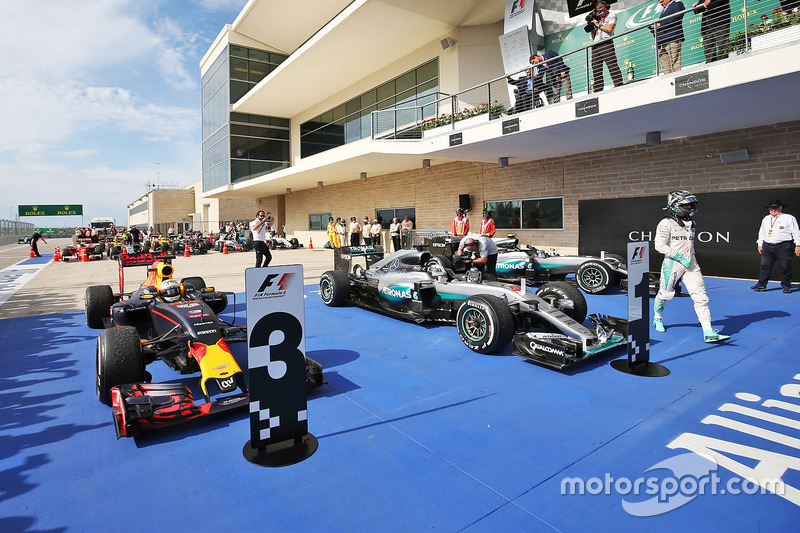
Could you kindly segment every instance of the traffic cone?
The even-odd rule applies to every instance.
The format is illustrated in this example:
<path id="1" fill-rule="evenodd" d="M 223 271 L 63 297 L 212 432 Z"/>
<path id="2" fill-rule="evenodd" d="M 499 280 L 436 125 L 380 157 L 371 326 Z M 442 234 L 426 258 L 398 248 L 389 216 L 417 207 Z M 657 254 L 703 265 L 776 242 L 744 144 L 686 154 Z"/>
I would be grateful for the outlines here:
<path id="1" fill-rule="evenodd" d="M 29 258 L 35 258 L 36 256 L 36 255 L 32 247 L 31 246 L 29 254 Z"/>
<path id="2" fill-rule="evenodd" d="M 58 262 L 62 261 L 62 257 L 61 255 L 60 248 L 59 247 L 55 247 L 52 261 L 54 262 Z"/>
<path id="3" fill-rule="evenodd" d="M 89 262 L 88 255 L 87 251 L 85 247 L 84 247 L 80 249 L 81 261 L 82 262 Z"/>
<path id="4" fill-rule="evenodd" d="M 185 245 L 184 257 L 189 257 L 191 256 L 189 250 L 189 246 L 187 245 Z"/>
<path id="5" fill-rule="evenodd" d="M 228 247 L 226 242 L 224 245 L 223 243 L 223 255 L 228 254 Z"/>
<path id="6" fill-rule="evenodd" d="M 313 249 L 313 241 L 310 237 L 309 242 L 309 249 Z"/>

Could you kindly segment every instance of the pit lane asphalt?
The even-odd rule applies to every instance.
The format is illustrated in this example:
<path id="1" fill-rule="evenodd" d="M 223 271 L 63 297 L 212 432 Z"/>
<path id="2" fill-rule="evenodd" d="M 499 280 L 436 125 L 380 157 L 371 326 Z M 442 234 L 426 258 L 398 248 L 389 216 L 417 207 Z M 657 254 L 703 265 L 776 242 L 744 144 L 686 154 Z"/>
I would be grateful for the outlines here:
<path id="1" fill-rule="evenodd" d="M 65 248 L 72 240 L 65 239 L 48 239 L 46 244 L 40 244 L 41 263 L 48 262 L 45 268 L 0 306 L 0 319 L 79 311 L 84 310 L 84 296 L 86 287 L 93 285 L 110 285 L 116 293 L 119 289 L 118 262 L 106 259 L 84 262 L 51 262 L 55 247 Z M 208 285 L 223 291 L 241 293 L 245 291 L 245 269 L 254 266 L 255 258 L 254 251 L 224 254 L 212 251 L 205 254 L 186 257 L 176 257 L 173 261 L 176 279 L 192 276 L 202 276 Z M 306 248 L 272 250 L 272 265 L 302 264 L 304 268 L 304 284 L 316 284 L 323 272 L 333 268 L 333 251 L 322 247 Z M 21 244 L 0 245 L 0 270 L 13 267 L 29 258 L 30 246 Z M 145 279 L 146 273 L 144 267 L 125 268 L 126 291 L 135 288 Z"/>

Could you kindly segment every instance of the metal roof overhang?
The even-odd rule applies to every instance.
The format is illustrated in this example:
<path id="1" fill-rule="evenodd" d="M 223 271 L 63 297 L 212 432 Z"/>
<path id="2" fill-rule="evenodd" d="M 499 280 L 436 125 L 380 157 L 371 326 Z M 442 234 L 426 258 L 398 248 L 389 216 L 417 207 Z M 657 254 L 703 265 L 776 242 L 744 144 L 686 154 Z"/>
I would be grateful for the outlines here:
<path id="1" fill-rule="evenodd" d="M 231 107 L 236 112 L 285 117 L 292 117 L 345 89 L 351 85 L 461 26 L 493 24 L 503 20 L 505 2 L 500 0 L 357 0 L 352 2 L 337 0 L 305 0 L 301 2 L 288 2 L 284 0 L 251 0 L 233 24 L 231 30 L 292 56 Z"/>
<path id="2" fill-rule="evenodd" d="M 698 65 L 685 69 L 678 74 L 653 78 L 593 95 L 599 98 L 599 114 L 575 119 L 575 105 L 589 96 L 585 96 L 503 119 L 454 130 L 463 132 L 463 145 L 449 147 L 449 130 L 441 133 L 427 132 L 420 141 L 365 139 L 306 158 L 290 168 L 205 193 L 217 197 L 267 196 L 284 193 L 287 187 L 297 191 L 315 187 L 320 180 L 326 185 L 358 180 L 361 172 L 366 172 L 368 177 L 422 168 L 422 159 L 431 159 L 432 165 L 455 161 L 497 163 L 498 157 L 508 157 L 511 164 L 522 162 L 644 144 L 646 132 L 659 131 L 664 141 L 673 139 L 800 120 L 800 106 L 796 105 L 796 87 L 800 85 L 800 68 L 795 60 L 800 53 L 800 43 L 777 49 L 751 53 L 708 65 Z M 676 97 L 674 86 L 677 77 L 707 71 L 712 88 Z M 502 121 L 517 117 L 520 122 L 520 132 L 502 135 Z M 715 158 L 722 149 L 715 149 L 713 139 L 709 139 L 709 152 Z"/>

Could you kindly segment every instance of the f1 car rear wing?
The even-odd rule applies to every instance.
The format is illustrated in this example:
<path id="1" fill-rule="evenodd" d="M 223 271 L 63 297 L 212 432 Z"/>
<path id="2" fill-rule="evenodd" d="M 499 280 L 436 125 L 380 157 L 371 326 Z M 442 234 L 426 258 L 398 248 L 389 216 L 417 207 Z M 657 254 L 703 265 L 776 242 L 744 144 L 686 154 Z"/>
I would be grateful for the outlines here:
<path id="1" fill-rule="evenodd" d="M 334 248 L 334 267 L 348 274 L 352 273 L 354 259 L 363 258 L 363 266 L 366 269 L 384 258 L 384 250 L 382 246 L 378 245 L 365 245 L 361 246 L 354 246 Z M 362 261 L 358 260 L 356 264 L 360 264 Z"/>
<path id="2" fill-rule="evenodd" d="M 140 266 L 152 267 L 153 264 L 160 261 L 166 264 L 170 264 L 172 260 L 175 256 L 165 252 L 156 253 L 148 252 L 133 252 L 133 246 L 123 246 L 118 258 L 119 264 L 119 274 L 120 294 L 124 294 L 124 273 L 123 269 L 127 267 Z"/>

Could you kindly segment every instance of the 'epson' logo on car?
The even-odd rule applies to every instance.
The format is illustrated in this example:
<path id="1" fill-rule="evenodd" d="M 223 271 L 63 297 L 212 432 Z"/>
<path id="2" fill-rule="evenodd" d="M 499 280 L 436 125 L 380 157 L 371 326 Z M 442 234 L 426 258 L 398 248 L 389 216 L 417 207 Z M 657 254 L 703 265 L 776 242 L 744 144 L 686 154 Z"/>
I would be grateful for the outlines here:
<path id="1" fill-rule="evenodd" d="M 217 332 L 217 329 L 210 329 L 206 330 L 198 331 L 197 334 L 200 335 L 215 333 Z"/>
<path id="2" fill-rule="evenodd" d="M 440 242 L 433 242 L 432 245 L 432 247 L 436 247 L 443 248 L 446 246 L 446 243 Z"/>
<path id="3" fill-rule="evenodd" d="M 536 343 L 538 342 L 530 342 L 529 345 L 532 350 L 536 351 L 540 351 L 553 354 L 562 357 L 566 357 L 566 352 L 552 346 Z"/>

